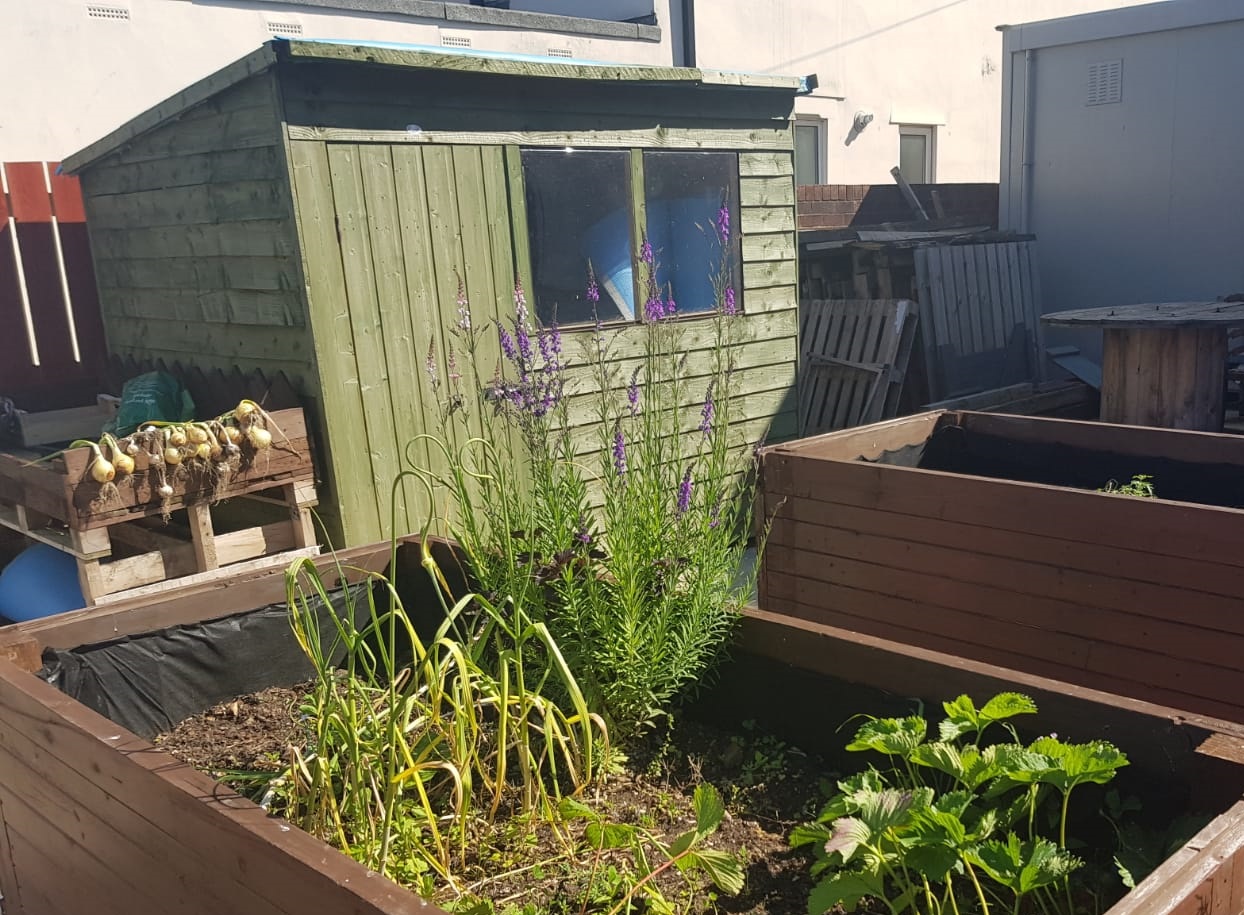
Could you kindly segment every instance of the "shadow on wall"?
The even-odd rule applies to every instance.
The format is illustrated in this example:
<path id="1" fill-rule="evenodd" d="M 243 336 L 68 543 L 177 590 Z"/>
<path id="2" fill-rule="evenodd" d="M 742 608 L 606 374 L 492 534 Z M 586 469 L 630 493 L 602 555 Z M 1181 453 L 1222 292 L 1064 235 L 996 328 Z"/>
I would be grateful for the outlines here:
<path id="1" fill-rule="evenodd" d="M 811 185 L 799 187 L 797 196 L 798 228 L 802 230 L 820 230 L 881 225 L 887 223 L 911 223 L 915 217 L 895 184 L 881 185 Z M 928 215 L 938 221 L 951 220 L 956 223 L 997 228 L 998 183 L 958 183 L 913 185 L 913 189 Z"/>

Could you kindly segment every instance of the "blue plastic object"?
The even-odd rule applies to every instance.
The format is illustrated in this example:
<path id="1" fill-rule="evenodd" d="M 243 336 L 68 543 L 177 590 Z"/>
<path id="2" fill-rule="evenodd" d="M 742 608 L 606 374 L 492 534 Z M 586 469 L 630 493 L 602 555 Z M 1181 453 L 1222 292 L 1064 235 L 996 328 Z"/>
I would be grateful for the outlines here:
<path id="1" fill-rule="evenodd" d="M 76 561 L 73 556 L 42 543 L 30 546 L 11 561 L 0 574 L 0 616 L 15 622 L 23 622 L 82 608 L 86 604 L 79 587 Z"/>

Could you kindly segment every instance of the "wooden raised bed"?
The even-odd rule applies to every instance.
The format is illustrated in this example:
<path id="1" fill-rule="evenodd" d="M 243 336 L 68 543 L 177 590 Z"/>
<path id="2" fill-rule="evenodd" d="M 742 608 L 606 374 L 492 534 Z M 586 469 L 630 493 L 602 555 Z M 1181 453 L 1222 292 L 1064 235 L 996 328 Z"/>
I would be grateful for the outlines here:
<path id="1" fill-rule="evenodd" d="M 295 550 L 314 548 L 317 541 L 310 512 L 316 501 L 312 456 L 302 409 L 273 411 L 274 447 L 252 460 L 246 459 L 224 487 L 218 487 L 203 473 L 168 475 L 175 494 L 166 502 L 155 492 L 161 481 L 148 472 L 146 455 L 138 455 L 135 473 L 122 479 L 106 497 L 88 473 L 93 453 L 87 448 L 71 449 L 52 459 L 31 463 L 33 454 L 0 453 L 0 524 L 73 555 L 78 561 L 80 586 L 89 606 L 106 596 L 184 576 L 208 574 L 221 567 Z M 214 530 L 211 507 L 215 502 L 241 496 L 275 502 L 287 510 L 287 519 L 221 534 Z M 181 540 L 142 520 L 184 510 L 188 540 Z M 114 542 L 130 548 L 125 558 L 114 558 Z"/>
<path id="2" fill-rule="evenodd" d="M 1244 615 L 1240 598 L 1244 569 L 1244 438 L 1227 435 L 965 412 L 937 411 L 768 448 L 762 458 L 762 503 L 775 520 L 759 578 L 760 607 L 853 631 L 1223 719 L 1244 722 Z M 1095 492 L 1111 479 L 1123 484 L 1135 474 L 1153 474 L 1158 499 Z"/>
<path id="3" fill-rule="evenodd" d="M 76 915 L 84 911 L 108 915 L 158 910 L 192 915 L 345 912 L 361 915 L 438 914 L 438 910 L 252 804 L 71 699 L 27 671 L 37 666 L 39 645 L 75 645 L 80 636 L 132 635 L 163 626 L 210 618 L 283 600 L 283 576 L 268 571 L 225 588 L 205 586 L 165 597 L 160 603 L 85 611 L 8 629 L 0 635 L 0 876 L 6 915 Z M 1235 873 L 1244 807 L 1230 805 L 1244 784 L 1240 770 L 1197 750 L 1209 722 L 1188 723 L 1171 710 L 1015 674 L 1043 705 L 1043 720 L 1071 733 L 1086 729 L 1118 739 L 1146 741 L 1135 766 L 1154 764 L 1167 790 L 1211 780 L 1228 799 L 1214 808 L 1227 811 L 1164 867 L 1112 910 L 1111 915 L 1192 915 L 1193 911 L 1238 912 Z M 745 678 L 748 660 L 815 678 L 801 696 L 821 713 L 802 720 L 803 731 L 832 732 L 826 698 L 861 711 L 851 671 L 865 670 L 857 685 L 894 684 L 906 695 L 937 702 L 960 684 L 975 690 L 1010 681 L 1011 672 L 874 640 L 866 643 L 817 625 L 756 611 L 748 616 L 740 642 L 752 651 L 724 681 L 774 711 L 791 698 L 774 679 Z M 380 571 L 390 562 L 388 544 L 343 553 L 343 564 Z M 418 549 L 412 544 L 402 546 L 398 563 L 417 568 Z M 837 681 L 820 676 L 826 668 L 848 672 Z M 321 568 L 332 568 L 333 558 L 320 557 Z"/>

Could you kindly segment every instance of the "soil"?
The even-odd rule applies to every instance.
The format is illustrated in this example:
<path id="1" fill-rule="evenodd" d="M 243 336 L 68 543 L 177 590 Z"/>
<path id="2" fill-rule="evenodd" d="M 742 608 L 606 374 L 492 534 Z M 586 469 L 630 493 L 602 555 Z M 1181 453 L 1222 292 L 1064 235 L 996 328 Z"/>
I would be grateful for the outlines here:
<path id="1" fill-rule="evenodd" d="M 653 882 L 680 911 L 787 915 L 805 912 L 811 886 L 809 854 L 789 849 L 788 837 L 793 826 L 814 817 L 823 796 L 819 785 L 833 774 L 819 761 L 746 723 L 733 735 L 696 721 L 680 720 L 627 747 L 624 767 L 584 800 L 610 822 L 640 825 L 667 843 L 694 824 L 691 798 L 698 783 L 714 784 L 726 802 L 727 816 L 705 846 L 732 852 L 742 860 L 746 876 L 745 888 L 737 897 L 718 893 L 705 881 L 669 869 Z M 218 705 L 155 740 L 159 747 L 253 797 L 258 773 L 279 773 L 292 747 L 305 743 L 305 726 L 298 721 L 298 706 L 310 685 L 273 688 Z M 473 895 L 494 901 L 497 913 L 579 913 L 591 872 L 590 860 L 568 861 L 564 843 L 547 828 L 528 829 L 502 820 L 470 837 L 471 856 L 462 883 Z M 598 887 L 611 866 L 625 871 L 632 859 L 620 852 L 608 852 L 598 865 Z"/>

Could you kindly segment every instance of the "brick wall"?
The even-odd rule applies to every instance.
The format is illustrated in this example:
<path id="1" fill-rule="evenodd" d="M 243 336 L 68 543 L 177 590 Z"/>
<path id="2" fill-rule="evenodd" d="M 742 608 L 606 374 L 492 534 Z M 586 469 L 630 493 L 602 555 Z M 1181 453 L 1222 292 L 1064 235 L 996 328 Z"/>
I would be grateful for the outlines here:
<path id="1" fill-rule="evenodd" d="M 802 230 L 831 229 L 911 222 L 915 219 L 897 185 L 814 185 L 797 187 L 798 228 Z M 936 187 L 946 218 L 996 228 L 998 209 L 998 183 L 964 183 L 957 184 L 914 185 L 913 189 L 931 219 L 937 218 L 930 191 Z"/>

